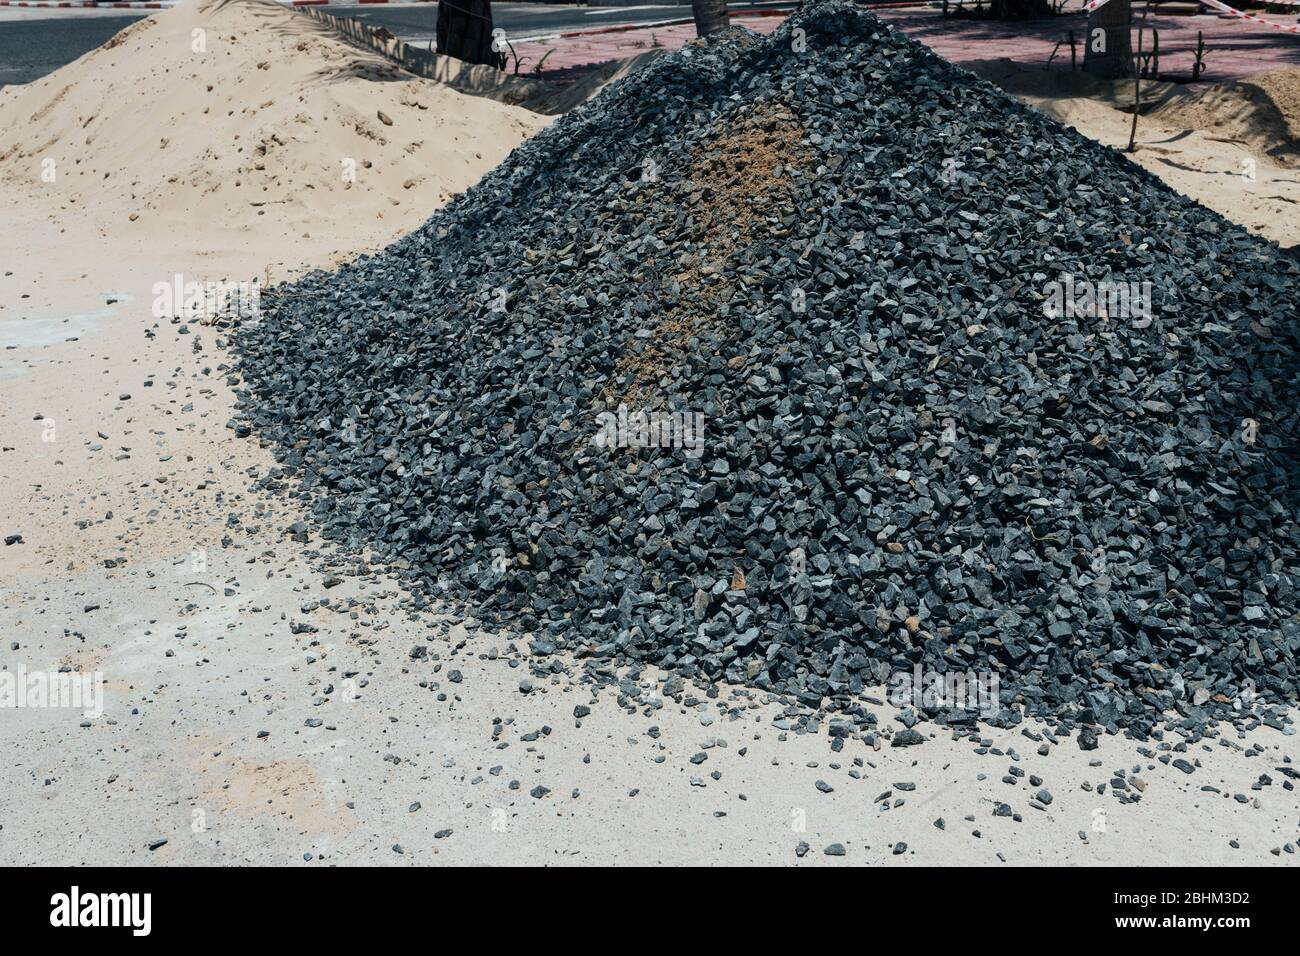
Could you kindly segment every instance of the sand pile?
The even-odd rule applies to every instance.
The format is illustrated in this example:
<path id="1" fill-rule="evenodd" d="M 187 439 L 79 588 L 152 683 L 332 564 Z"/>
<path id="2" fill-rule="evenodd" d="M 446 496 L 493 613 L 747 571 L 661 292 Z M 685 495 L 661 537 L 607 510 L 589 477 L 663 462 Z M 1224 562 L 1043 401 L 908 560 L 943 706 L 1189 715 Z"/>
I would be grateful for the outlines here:
<path id="1" fill-rule="evenodd" d="M 1149 113 L 1152 119 L 1165 125 L 1175 124 L 1186 128 L 1205 130 L 1260 150 L 1276 162 L 1292 167 L 1300 166 L 1300 68 L 1262 73 L 1242 81 L 1220 84 L 1171 98 Z"/>
<path id="2" fill-rule="evenodd" d="M 550 119 L 408 74 L 380 56 L 350 45 L 326 26 L 270 0 L 194 0 L 130 26 L 97 50 L 34 84 L 0 91 L 0 182 L 34 201 L 55 199 L 50 215 L 118 237 L 184 235 L 174 230 L 272 235 L 291 239 L 324 231 L 391 238 L 399 221 L 409 227 L 472 183 Z"/>

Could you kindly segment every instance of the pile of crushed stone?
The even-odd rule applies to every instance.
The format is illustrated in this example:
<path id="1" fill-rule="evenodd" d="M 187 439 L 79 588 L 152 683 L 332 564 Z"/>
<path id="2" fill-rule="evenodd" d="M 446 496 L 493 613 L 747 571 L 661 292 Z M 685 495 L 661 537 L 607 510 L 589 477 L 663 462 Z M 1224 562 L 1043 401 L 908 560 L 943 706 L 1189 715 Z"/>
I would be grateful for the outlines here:
<path id="1" fill-rule="evenodd" d="M 993 711 L 936 695 L 911 703 L 903 717 L 1014 724 L 1028 714 L 1050 719 L 1090 748 L 1102 730 L 1146 737 L 1166 725 L 1197 729 L 1223 717 L 1290 730 L 1279 705 L 1296 699 L 1297 679 L 1296 265 L 1271 244 L 1180 196 L 1115 153 L 1023 106 L 843 0 L 809 4 L 769 39 L 732 35 L 661 58 L 523 145 L 480 183 L 388 250 L 266 296 L 265 315 L 235 333 L 244 418 L 232 424 L 272 442 L 281 465 L 263 483 L 303 497 L 322 532 L 349 550 L 374 550 L 422 596 L 460 602 L 528 637 L 533 653 L 588 656 L 607 674 L 654 663 L 696 680 L 742 682 L 786 695 L 798 722 L 838 710 L 840 728 L 872 723 L 859 697 L 903 674 L 996 676 Z"/>

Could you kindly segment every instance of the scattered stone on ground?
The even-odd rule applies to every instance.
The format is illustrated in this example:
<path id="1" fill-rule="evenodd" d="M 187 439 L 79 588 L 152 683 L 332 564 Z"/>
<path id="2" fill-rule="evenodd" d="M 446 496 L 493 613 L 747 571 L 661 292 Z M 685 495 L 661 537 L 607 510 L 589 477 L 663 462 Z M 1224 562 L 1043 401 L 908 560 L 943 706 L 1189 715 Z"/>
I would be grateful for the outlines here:
<path id="1" fill-rule="evenodd" d="M 263 485 L 304 495 L 323 533 L 348 549 L 376 548 L 410 585 L 530 634 L 531 652 L 660 665 L 696 679 L 747 682 L 873 728 L 854 696 L 920 661 L 930 671 L 996 673 L 1001 691 L 992 725 L 1013 726 L 1026 714 L 1051 718 L 1089 750 L 1103 731 L 1147 738 L 1160 727 L 1225 719 L 1282 726 L 1296 691 L 1296 473 L 1287 451 L 1296 439 L 1294 263 L 1269 244 L 1173 192 L 1114 153 L 1044 118 L 842 1 L 812 4 L 768 40 L 733 34 L 659 59 L 523 146 L 474 188 L 388 251 L 268 294 L 263 322 L 237 329 L 246 414 L 284 463 Z M 892 747 L 925 741 L 909 724 L 924 716 L 971 727 L 972 709 L 923 705 L 890 739 Z M 1112 283 L 1132 299 L 1083 294 L 1086 283 Z M 807 52 L 791 52 L 790 26 L 806 31 Z"/>

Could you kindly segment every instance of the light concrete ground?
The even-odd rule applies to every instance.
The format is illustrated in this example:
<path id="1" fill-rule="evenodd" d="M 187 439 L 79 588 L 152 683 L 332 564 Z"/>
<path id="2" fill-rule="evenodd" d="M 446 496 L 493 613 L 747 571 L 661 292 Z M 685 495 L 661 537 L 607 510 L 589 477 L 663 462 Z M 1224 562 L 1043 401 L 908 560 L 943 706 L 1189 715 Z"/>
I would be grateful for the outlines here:
<path id="1" fill-rule="evenodd" d="M 1088 755 L 1067 743 L 1043 758 L 1019 732 L 994 734 L 994 746 L 1021 756 L 976 756 L 971 743 L 935 739 L 917 748 L 874 750 L 853 740 L 837 755 L 822 734 L 783 737 L 772 725 L 773 710 L 743 692 L 688 708 L 671 702 L 652 716 L 624 712 L 608 692 L 597 701 L 563 675 L 520 694 L 525 668 L 510 666 L 508 634 L 487 634 L 432 615 L 412 619 L 395 609 L 395 587 L 351 581 L 328 592 L 270 518 L 261 530 L 209 555 L 206 573 L 192 574 L 187 553 L 5 589 L 3 631 L 23 645 L 16 657 L 32 669 L 66 663 L 106 673 L 106 713 L 86 726 L 76 710 L 27 710 L 7 713 L 0 753 L 0 862 L 23 864 L 228 864 L 375 863 L 793 863 L 799 841 L 812 845 L 804 864 L 1195 864 L 1296 862 L 1268 852 L 1300 836 L 1300 810 L 1275 769 L 1296 741 L 1268 730 L 1255 738 L 1265 753 L 1249 759 L 1223 745 L 1192 749 L 1203 766 L 1191 776 L 1137 756 L 1132 745 L 1113 738 Z M 1139 769 L 1146 790 L 1133 806 L 1081 789 L 1082 782 L 1105 783 L 1116 768 Z M 1001 782 L 1013 764 L 1041 777 L 1054 799 L 1046 811 L 1029 809 L 1030 782 Z M 334 608 L 358 599 L 357 617 L 331 609 L 299 614 L 302 602 L 326 595 Z M 424 642 L 434 660 L 412 662 L 406 652 Z M 993 816 L 996 802 L 1005 802 L 1024 819 Z M 844 858 L 825 857 L 822 849 L 835 841 L 847 848 Z M 314 633 L 292 635 L 289 620 L 317 626 Z M 1259 793 L 1249 789 L 1262 772 L 1276 781 Z M 574 705 L 591 704 L 593 712 L 576 726 Z M 220 593 L 185 586 L 210 581 Z"/>

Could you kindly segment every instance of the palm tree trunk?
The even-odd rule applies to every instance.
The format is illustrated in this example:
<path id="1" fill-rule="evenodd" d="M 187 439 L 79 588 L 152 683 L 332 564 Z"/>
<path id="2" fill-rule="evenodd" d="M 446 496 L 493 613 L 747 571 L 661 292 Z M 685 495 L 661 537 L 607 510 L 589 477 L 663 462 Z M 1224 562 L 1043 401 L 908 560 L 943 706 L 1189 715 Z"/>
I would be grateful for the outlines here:
<path id="1" fill-rule="evenodd" d="M 492 36 L 493 26 L 490 0 L 449 0 L 439 3 L 436 30 L 437 52 L 471 63 L 501 66 L 503 59 L 500 54 L 492 49 Z"/>
<path id="2" fill-rule="evenodd" d="M 991 0 L 991 19 L 998 20 L 1016 21 L 1051 16 L 1053 11 L 1046 0 Z"/>
<path id="3" fill-rule="evenodd" d="M 728 24 L 726 9 L 726 0 L 692 0 L 693 15 L 697 29 L 697 36 L 703 37 L 726 28 Z"/>
<path id="4" fill-rule="evenodd" d="M 1085 70 L 1101 77 L 1116 78 L 1132 75 L 1132 57 L 1130 33 L 1131 17 L 1131 0 L 1109 0 L 1109 2 L 1091 12 L 1089 16 L 1087 40 L 1085 46 Z M 1104 45 L 1099 37 L 1104 37 Z"/>

